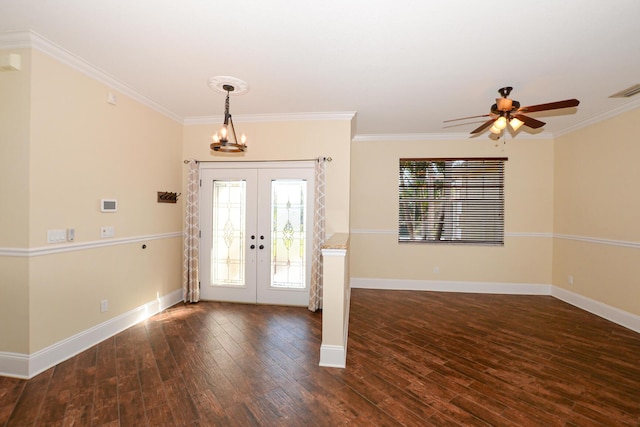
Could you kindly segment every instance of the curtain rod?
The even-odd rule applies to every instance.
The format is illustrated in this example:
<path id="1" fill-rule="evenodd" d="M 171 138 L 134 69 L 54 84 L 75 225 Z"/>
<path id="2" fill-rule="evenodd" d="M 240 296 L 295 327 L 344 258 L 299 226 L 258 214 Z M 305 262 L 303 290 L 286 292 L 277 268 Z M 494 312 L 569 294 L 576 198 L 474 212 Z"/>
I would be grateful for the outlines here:
<path id="1" fill-rule="evenodd" d="M 300 159 L 278 160 L 249 160 L 244 162 L 283 162 L 306 161 L 324 161 L 331 162 L 333 158 L 329 157 L 321 156 L 322 157 L 307 159 Z M 195 160 L 196 163 L 214 163 L 219 161 L 207 161 Z M 188 164 L 191 160 L 184 160 L 183 163 Z"/>

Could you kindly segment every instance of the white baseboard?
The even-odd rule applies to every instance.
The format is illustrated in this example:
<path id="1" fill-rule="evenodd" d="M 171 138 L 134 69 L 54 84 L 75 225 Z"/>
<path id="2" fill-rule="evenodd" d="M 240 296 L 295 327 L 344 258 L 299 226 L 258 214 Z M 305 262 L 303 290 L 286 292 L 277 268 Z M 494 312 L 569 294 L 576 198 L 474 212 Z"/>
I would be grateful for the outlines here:
<path id="1" fill-rule="evenodd" d="M 0 375 L 28 379 L 71 357 L 144 320 L 181 301 L 182 301 L 182 289 L 178 289 L 166 295 L 106 321 L 102 323 L 30 355 L 4 352 L 0 352 Z"/>
<path id="2" fill-rule="evenodd" d="M 569 304 L 582 309 L 605 319 L 634 331 L 640 333 L 640 316 L 619 309 L 589 298 L 555 286 L 551 290 L 551 295 Z"/>
<path id="3" fill-rule="evenodd" d="M 551 285 L 541 284 L 505 283 L 479 282 L 440 281 L 422 280 L 407 280 L 385 279 L 357 278 L 352 276 L 350 283 L 352 288 L 378 289 L 393 290 L 410 290 L 429 291 L 448 292 L 471 293 L 519 294 L 524 295 L 551 295 Z"/>
<path id="4" fill-rule="evenodd" d="M 319 365 L 325 367 L 341 368 L 345 368 L 346 364 L 346 346 L 326 345 L 321 345 L 320 352 L 320 361 Z"/>
<path id="5" fill-rule="evenodd" d="M 346 366 L 347 347 L 348 339 L 348 332 L 350 308 L 350 299 L 351 289 L 350 286 L 347 290 L 346 304 L 347 302 L 346 313 L 343 328 L 343 334 L 342 336 L 344 341 L 343 345 L 330 345 L 322 344 L 320 350 L 320 359 L 319 366 L 338 368 L 345 368 Z"/>
<path id="6" fill-rule="evenodd" d="M 553 285 L 543 284 L 497 283 L 475 282 L 459 282 L 412 280 L 378 279 L 364 278 L 351 278 L 351 288 L 395 290 L 406 290 L 452 292 L 484 293 L 530 295 L 549 295 L 610 321 L 634 331 L 640 333 L 640 316 L 622 310 Z"/>
<path id="7" fill-rule="evenodd" d="M 30 378 L 29 375 L 29 356 L 25 354 L 5 352 L 0 352 L 0 376 L 5 376 L 26 379 Z"/>
<path id="8" fill-rule="evenodd" d="M 28 379 L 114 335 L 129 327 L 154 315 L 165 309 L 182 301 L 182 290 L 178 289 L 158 299 L 109 320 L 69 338 L 30 355 L 17 353 L 0 352 L 0 376 L 14 377 Z M 453 292 L 541 295 L 549 295 L 634 331 L 640 333 L 640 316 L 627 312 L 561 288 L 550 285 L 470 282 L 437 282 L 433 281 L 351 278 L 351 288 Z M 346 340 L 344 346 L 321 345 L 319 366 L 341 368 L 345 368 L 346 364 L 347 345 Z M 348 321 L 345 326 L 345 338 L 348 334 Z"/>

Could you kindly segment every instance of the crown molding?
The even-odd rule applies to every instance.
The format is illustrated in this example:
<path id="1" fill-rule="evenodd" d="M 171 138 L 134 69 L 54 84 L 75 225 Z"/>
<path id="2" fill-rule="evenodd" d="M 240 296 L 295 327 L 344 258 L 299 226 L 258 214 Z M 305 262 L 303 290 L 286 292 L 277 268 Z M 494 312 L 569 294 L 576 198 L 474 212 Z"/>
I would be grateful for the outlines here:
<path id="1" fill-rule="evenodd" d="M 0 49 L 20 49 L 31 48 L 42 52 L 52 57 L 62 63 L 108 86 L 175 121 L 182 123 L 182 118 L 161 105 L 132 88 L 116 78 L 103 71 L 81 58 L 30 30 L 0 33 Z"/>
<path id="2" fill-rule="evenodd" d="M 612 109 L 599 114 L 596 114 L 574 125 L 553 134 L 554 138 L 565 135 L 586 127 L 603 121 L 640 107 L 640 97 L 638 99 L 631 101 Z"/>
<path id="3" fill-rule="evenodd" d="M 27 31 L 9 31 L 7 32 L 0 32 L 0 49 L 21 49 L 30 48 L 32 45 L 32 36 L 33 32 Z"/>
<path id="4" fill-rule="evenodd" d="M 345 111 L 343 112 L 320 112 L 298 113 L 255 114 L 239 115 L 233 115 L 234 121 L 247 123 L 254 122 L 275 122 L 298 121 L 350 121 L 356 116 L 356 111 Z M 183 120 L 184 125 L 215 124 L 219 124 L 224 118 L 221 114 L 214 116 L 188 117 Z"/>
<path id="5" fill-rule="evenodd" d="M 352 141 L 355 142 L 387 142 L 424 141 L 465 140 L 482 139 L 479 137 L 472 137 L 467 133 L 409 133 L 405 134 L 360 134 L 355 136 Z M 542 132 L 544 133 L 534 134 L 521 133 L 517 135 L 517 139 L 527 139 L 532 140 L 553 139 L 552 133 Z M 495 142 L 499 141 L 503 138 L 493 139 L 490 138 L 487 140 Z M 515 139 L 515 137 L 510 137 L 509 140 Z"/>
<path id="6" fill-rule="evenodd" d="M 33 48 L 47 54 L 68 66 L 110 87 L 177 122 L 187 125 L 208 124 L 216 124 L 222 120 L 222 116 L 191 117 L 183 118 L 131 87 L 60 46 L 53 43 L 37 33 L 30 30 L 0 32 L 0 49 L 22 49 Z M 352 120 L 356 114 L 355 110 L 346 112 L 326 112 L 238 115 L 233 117 L 239 122 L 272 122 L 295 121 L 348 120 Z M 517 139 L 553 139 L 570 133 L 640 107 L 640 99 L 636 99 L 599 114 L 594 115 L 576 124 L 554 133 L 544 132 L 538 134 L 518 133 Z M 460 140 L 472 139 L 468 133 L 409 133 L 405 134 L 358 134 L 353 138 L 353 142 L 427 141 Z"/>

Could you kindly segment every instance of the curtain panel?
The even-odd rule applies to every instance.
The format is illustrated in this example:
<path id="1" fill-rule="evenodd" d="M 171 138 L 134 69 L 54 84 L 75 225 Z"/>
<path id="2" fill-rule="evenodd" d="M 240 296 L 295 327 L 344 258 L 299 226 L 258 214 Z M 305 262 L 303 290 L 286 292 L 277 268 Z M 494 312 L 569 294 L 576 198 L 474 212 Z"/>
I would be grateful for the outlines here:
<path id="1" fill-rule="evenodd" d="M 313 248 L 310 287 L 310 299 L 308 309 L 312 311 L 316 311 L 322 308 L 322 280 L 323 276 L 322 263 L 322 255 L 321 250 L 325 240 L 325 168 L 327 159 L 323 158 L 319 158 L 315 166 L 315 187 L 314 191 L 315 203 Z"/>
<path id="2" fill-rule="evenodd" d="M 199 184 L 199 171 L 198 162 L 192 159 L 188 161 L 188 170 L 187 193 L 185 200 L 185 220 L 184 239 L 183 270 L 183 281 L 182 285 L 184 302 L 194 303 L 199 301 L 200 297 L 199 276 L 199 251 L 200 237 L 199 214 L 198 196 Z"/>

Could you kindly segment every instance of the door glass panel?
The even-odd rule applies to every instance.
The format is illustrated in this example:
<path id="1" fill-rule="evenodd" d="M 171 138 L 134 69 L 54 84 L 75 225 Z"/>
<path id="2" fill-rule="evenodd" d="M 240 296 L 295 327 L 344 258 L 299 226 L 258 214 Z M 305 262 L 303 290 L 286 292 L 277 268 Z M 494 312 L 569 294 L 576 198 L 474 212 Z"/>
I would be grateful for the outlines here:
<path id="1" fill-rule="evenodd" d="M 228 286 L 241 287 L 245 286 L 245 246 L 246 186 L 246 180 L 215 180 L 213 184 L 212 207 L 213 213 L 211 263 L 211 286 Z"/>
<path id="2" fill-rule="evenodd" d="M 306 190 L 307 186 L 305 180 L 271 180 L 271 225 L 271 243 L 272 247 L 271 260 L 271 274 L 270 287 L 275 288 L 304 289 L 306 285 L 305 276 L 305 248 L 306 244 L 305 231 Z"/>

